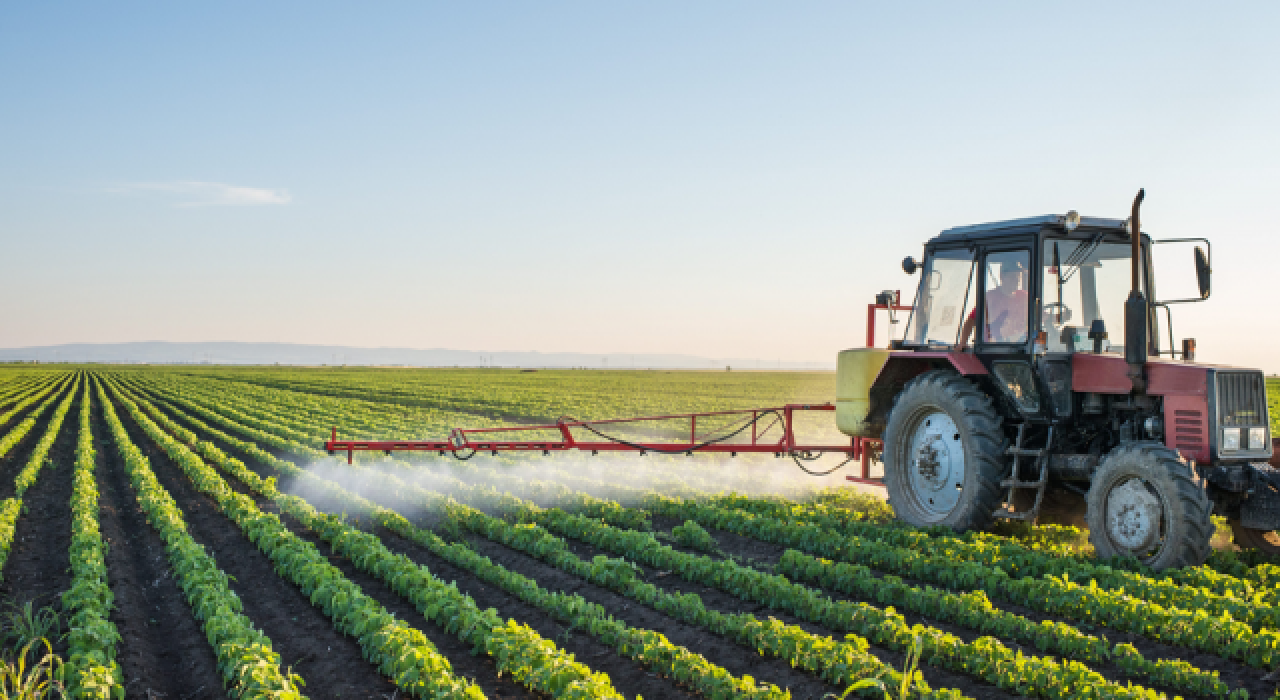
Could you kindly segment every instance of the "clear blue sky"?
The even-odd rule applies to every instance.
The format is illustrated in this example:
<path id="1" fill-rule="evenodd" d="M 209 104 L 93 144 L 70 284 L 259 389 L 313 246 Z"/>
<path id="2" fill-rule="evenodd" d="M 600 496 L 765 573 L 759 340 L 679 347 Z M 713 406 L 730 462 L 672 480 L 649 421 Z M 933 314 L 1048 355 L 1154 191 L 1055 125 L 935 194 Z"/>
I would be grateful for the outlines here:
<path id="1" fill-rule="evenodd" d="M 649 352 L 830 361 L 837 350 L 862 343 L 865 306 L 877 289 L 910 287 L 897 262 L 938 230 L 955 224 L 1074 210 L 1122 218 L 1137 187 L 1148 188 L 1143 227 L 1157 236 L 1207 235 L 1214 239 L 1215 289 L 1211 302 L 1176 311 L 1177 335 L 1198 337 L 1203 359 L 1280 368 L 1274 270 L 1280 254 L 1280 4 L 1272 3 L 528 3 L 6 3 L 0 10 L 0 319 L 0 347 L 70 342 L 247 340 L 498 350 Z"/>

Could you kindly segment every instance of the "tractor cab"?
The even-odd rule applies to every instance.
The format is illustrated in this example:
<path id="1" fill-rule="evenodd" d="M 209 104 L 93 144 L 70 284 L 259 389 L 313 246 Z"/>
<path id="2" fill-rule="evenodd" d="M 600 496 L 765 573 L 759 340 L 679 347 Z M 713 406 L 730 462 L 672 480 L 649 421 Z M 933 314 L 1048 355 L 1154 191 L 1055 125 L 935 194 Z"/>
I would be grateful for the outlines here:
<path id="1" fill-rule="evenodd" d="M 1047 352 L 1101 351 L 1123 353 L 1123 337 L 1112 338 L 1108 329 L 1123 329 L 1125 301 L 1130 291 L 1131 244 L 1122 220 L 1072 217 L 1068 215 L 1030 218 L 948 229 L 927 243 L 920 286 L 904 339 L 897 345 L 904 349 L 972 348 L 982 355 L 1029 355 L 1038 340 Z M 1150 239 L 1143 235 L 1143 282 L 1147 297 L 1151 298 Z M 1148 338 L 1157 338 L 1154 316 Z M 1153 342 L 1150 352 L 1159 355 L 1158 343 Z M 910 257 L 903 265 L 909 268 L 917 265 Z"/>
<path id="2" fill-rule="evenodd" d="M 897 350 L 971 352 L 1008 391 L 1004 399 L 1026 419 L 1043 423 L 1071 415 L 1070 354 L 1080 352 L 1124 355 L 1125 302 L 1131 291 L 1132 247 L 1125 220 L 1079 217 L 1071 213 L 952 228 L 927 242 L 922 265 L 909 258 L 903 262 L 907 272 L 923 269 L 904 338 L 893 345 Z M 1154 296 L 1149 237 L 1143 234 L 1141 244 L 1141 285 L 1147 298 Z M 1171 350 L 1160 346 L 1157 315 L 1147 313 L 1147 355 L 1158 356 Z"/>

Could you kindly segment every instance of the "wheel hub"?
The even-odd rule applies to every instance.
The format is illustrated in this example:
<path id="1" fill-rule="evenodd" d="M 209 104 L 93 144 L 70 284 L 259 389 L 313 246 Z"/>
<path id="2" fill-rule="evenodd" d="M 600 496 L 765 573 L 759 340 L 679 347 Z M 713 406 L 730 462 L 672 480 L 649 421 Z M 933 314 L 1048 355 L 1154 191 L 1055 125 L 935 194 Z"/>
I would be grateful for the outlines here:
<path id="1" fill-rule="evenodd" d="M 913 431 L 908 456 L 908 470 L 910 487 L 920 507 L 936 519 L 940 519 L 952 511 L 959 500 L 960 490 L 963 486 L 965 465 L 964 452 L 955 422 L 945 412 L 935 411 L 925 415 L 919 419 Z"/>
<path id="2" fill-rule="evenodd" d="M 1131 552 L 1138 553 L 1148 550 L 1156 544 L 1160 533 L 1163 511 L 1159 498 L 1150 490 L 1142 479 L 1134 477 L 1111 489 L 1107 499 L 1106 518 L 1107 534 L 1116 545 Z"/>

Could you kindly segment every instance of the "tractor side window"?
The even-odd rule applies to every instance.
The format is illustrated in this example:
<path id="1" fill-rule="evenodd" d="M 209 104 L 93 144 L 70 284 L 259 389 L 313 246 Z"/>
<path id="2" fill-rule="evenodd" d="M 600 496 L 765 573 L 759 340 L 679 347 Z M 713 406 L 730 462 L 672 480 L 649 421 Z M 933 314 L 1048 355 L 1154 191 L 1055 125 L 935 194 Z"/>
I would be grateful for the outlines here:
<path id="1" fill-rule="evenodd" d="M 919 345 L 954 345 L 957 341 L 961 324 L 967 315 L 966 310 L 974 305 L 971 280 L 974 273 L 974 258 L 971 250 L 958 250 L 938 251 L 929 256 L 917 297 L 918 301 L 912 315 L 906 337 L 911 343 Z"/>
<path id="2" fill-rule="evenodd" d="M 985 260 L 985 319 L 983 325 L 983 341 L 990 343 L 1025 343 L 1028 336 L 1029 302 L 1028 286 L 1030 263 L 1029 250 L 989 253 Z"/>
<path id="3" fill-rule="evenodd" d="M 1092 351 L 1094 344 L 1088 335 L 1094 321 L 1102 321 L 1108 336 L 1100 342 L 1102 351 L 1123 352 L 1124 304 L 1130 291 L 1131 277 L 1130 246 L 1126 243 L 1103 243 L 1100 239 L 1088 240 L 1049 239 L 1044 242 L 1044 282 L 1041 327 L 1047 334 L 1047 349 L 1051 352 Z"/>

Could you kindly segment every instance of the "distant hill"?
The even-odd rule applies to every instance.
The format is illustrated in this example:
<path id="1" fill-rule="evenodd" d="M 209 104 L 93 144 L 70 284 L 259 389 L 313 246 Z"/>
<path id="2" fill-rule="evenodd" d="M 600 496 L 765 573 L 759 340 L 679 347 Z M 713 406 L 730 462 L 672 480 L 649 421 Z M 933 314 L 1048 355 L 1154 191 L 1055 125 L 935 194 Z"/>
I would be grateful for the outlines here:
<path id="1" fill-rule="evenodd" d="M 727 365 L 742 369 L 833 369 L 834 363 L 782 362 L 745 358 L 716 359 L 687 355 L 552 353 L 530 352 L 483 352 L 447 349 L 376 348 L 278 343 L 216 342 L 188 343 L 151 341 L 109 344 L 76 344 L 0 349 L 0 362 L 27 361 L 49 362 L 263 364 L 310 365 L 397 365 L 421 367 L 476 367 L 480 366 L 550 368 L 576 367 L 599 368 L 720 369 Z"/>

